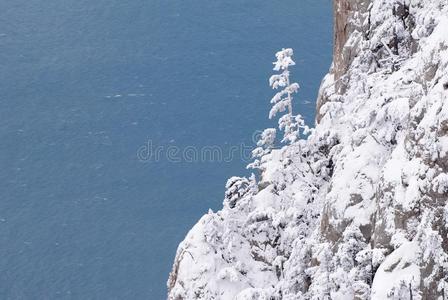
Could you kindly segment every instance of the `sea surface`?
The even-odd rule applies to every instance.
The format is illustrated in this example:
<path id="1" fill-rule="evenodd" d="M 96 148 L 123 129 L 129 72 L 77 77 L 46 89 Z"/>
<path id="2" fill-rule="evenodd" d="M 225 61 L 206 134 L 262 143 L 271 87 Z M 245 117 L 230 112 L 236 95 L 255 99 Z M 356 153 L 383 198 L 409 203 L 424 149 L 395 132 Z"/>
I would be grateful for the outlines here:
<path id="1" fill-rule="evenodd" d="M 256 131 L 277 124 L 267 118 L 273 93 L 268 84 L 275 52 L 283 47 L 294 47 L 297 65 L 292 70 L 292 79 L 299 82 L 302 88 L 295 100 L 294 110 L 303 114 L 309 124 L 313 124 L 315 101 L 319 84 L 331 63 L 332 41 L 332 4 L 330 0 L 290 0 L 276 1 L 242 0 L 225 1 L 207 0 L 184 1 L 178 0 L 76 0 L 12 0 L 0 2 L 0 299 L 165 299 L 167 280 L 178 244 L 193 225 L 210 208 L 216 211 L 221 207 L 226 179 L 231 176 L 248 174 L 245 157 L 240 150 L 253 146 L 252 137 Z"/>

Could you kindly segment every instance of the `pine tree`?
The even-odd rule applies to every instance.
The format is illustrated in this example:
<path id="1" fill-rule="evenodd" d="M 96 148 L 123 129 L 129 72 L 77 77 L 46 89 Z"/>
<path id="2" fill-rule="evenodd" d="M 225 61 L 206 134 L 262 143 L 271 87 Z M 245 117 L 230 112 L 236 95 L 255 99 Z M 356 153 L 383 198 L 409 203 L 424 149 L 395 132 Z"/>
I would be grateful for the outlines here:
<path id="1" fill-rule="evenodd" d="M 255 176 L 253 173 L 249 178 L 243 177 L 238 177 L 234 176 L 227 180 L 226 187 L 225 197 L 224 204 L 230 208 L 234 208 L 239 200 L 248 193 L 253 194 L 257 193 L 257 186 Z"/>
<path id="2" fill-rule="evenodd" d="M 273 62 L 274 66 L 273 70 L 282 73 L 273 75 L 270 78 L 269 83 L 272 88 L 276 90 L 282 88 L 282 90 L 276 93 L 271 100 L 272 107 L 269 113 L 269 118 L 271 119 L 279 113 L 287 111 L 285 115 L 280 118 L 278 122 L 280 130 L 284 130 L 284 135 L 282 142 L 292 143 L 296 141 L 298 137 L 300 128 L 308 130 L 301 115 L 293 115 L 292 103 L 293 99 L 292 95 L 298 92 L 300 87 L 298 83 L 290 83 L 290 76 L 289 67 L 296 65 L 292 58 L 293 54 L 293 49 L 287 48 L 276 53 L 277 62 Z"/>
<path id="3" fill-rule="evenodd" d="M 272 128 L 269 128 L 264 130 L 261 134 L 259 139 L 257 142 L 257 148 L 255 148 L 252 152 L 252 158 L 256 159 L 250 164 L 246 167 L 249 169 L 262 169 L 262 158 L 271 152 L 271 151 L 274 147 L 276 135 L 276 129 Z"/>

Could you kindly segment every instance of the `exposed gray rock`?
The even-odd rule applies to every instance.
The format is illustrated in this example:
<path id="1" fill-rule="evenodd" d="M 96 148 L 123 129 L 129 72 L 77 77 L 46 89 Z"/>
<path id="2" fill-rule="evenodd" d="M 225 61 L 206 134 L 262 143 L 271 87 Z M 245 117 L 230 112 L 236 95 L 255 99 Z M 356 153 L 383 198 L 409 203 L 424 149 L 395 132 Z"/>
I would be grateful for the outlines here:
<path id="1" fill-rule="evenodd" d="M 316 128 L 309 136 L 266 155 L 263 175 L 257 184 L 254 179 L 236 178 L 228 188 L 222 211 L 205 215 L 191 231 L 179 247 L 168 285 L 171 299 L 448 299 L 448 18 L 448 3 L 444 0 L 335 0 L 335 24 L 334 61 L 329 73 L 322 82 L 317 105 Z"/>

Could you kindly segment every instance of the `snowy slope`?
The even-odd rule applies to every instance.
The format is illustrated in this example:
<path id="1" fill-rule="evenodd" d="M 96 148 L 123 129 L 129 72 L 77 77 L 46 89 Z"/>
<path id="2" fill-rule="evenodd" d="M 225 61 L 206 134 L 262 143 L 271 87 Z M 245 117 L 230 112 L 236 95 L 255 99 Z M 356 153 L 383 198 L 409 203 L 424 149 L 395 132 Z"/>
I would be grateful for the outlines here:
<path id="1" fill-rule="evenodd" d="M 318 123 L 310 136 L 265 155 L 260 179 L 235 177 L 229 180 L 222 210 L 216 213 L 210 212 L 198 222 L 179 246 L 168 284 L 170 299 L 448 299 L 448 40 L 448 0 L 369 0 L 335 0 L 335 46 L 333 67 L 323 81 L 318 102 Z"/>

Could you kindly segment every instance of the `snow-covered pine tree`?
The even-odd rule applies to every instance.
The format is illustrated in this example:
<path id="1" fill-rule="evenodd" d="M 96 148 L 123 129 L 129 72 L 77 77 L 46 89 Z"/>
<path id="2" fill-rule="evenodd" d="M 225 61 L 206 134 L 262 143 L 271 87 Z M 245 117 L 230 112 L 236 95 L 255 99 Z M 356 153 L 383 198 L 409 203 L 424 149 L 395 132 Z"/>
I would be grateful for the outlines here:
<path id="1" fill-rule="evenodd" d="M 363 236 L 358 226 L 352 224 L 345 229 L 342 239 L 334 258 L 334 263 L 337 267 L 332 277 L 332 281 L 336 288 L 336 292 L 340 297 L 345 298 L 368 299 L 368 295 L 370 291 L 366 281 L 368 280 L 366 274 L 370 271 L 366 269 L 371 266 L 368 264 L 360 265 L 358 259 L 358 255 L 367 245 Z"/>
<path id="2" fill-rule="evenodd" d="M 279 74 L 275 74 L 270 77 L 269 82 L 270 86 L 275 90 L 282 89 L 274 95 L 270 102 L 273 105 L 269 113 L 269 119 L 271 119 L 279 113 L 287 112 L 286 114 L 280 117 L 278 122 L 279 128 L 283 133 L 282 143 L 292 143 L 297 142 L 301 128 L 306 135 L 310 130 L 305 124 L 303 117 L 299 114 L 294 116 L 292 106 L 293 94 L 298 92 L 300 87 L 298 83 L 290 83 L 290 74 L 289 67 L 296 65 L 292 58 L 294 49 L 288 48 L 277 52 L 273 70 L 279 72 Z M 263 157 L 270 153 L 275 144 L 276 132 L 276 128 L 268 128 L 263 131 L 257 143 L 257 147 L 252 152 L 252 158 L 256 159 L 246 168 L 259 169 L 263 170 Z"/>
<path id="3" fill-rule="evenodd" d="M 428 275 L 422 280 L 426 288 L 431 288 L 431 283 L 432 285 L 437 281 L 437 285 L 432 287 L 435 288 L 434 295 L 438 295 L 438 299 L 446 299 L 446 295 L 448 291 L 448 274 L 446 270 L 448 270 L 448 256 L 443 247 L 443 238 L 440 234 L 441 229 L 437 227 L 435 231 L 433 227 L 438 224 L 446 224 L 444 212 L 442 214 L 441 219 L 438 219 L 433 212 L 424 213 L 420 226 L 419 226 L 416 238 L 419 243 L 421 250 L 422 260 L 426 262 L 430 262 L 431 269 Z"/>
<path id="4" fill-rule="evenodd" d="M 257 142 L 257 147 L 252 152 L 252 156 L 255 160 L 246 167 L 249 169 L 262 169 L 263 157 L 270 153 L 273 148 L 274 148 L 276 135 L 276 128 L 266 128 L 261 134 Z"/>
<path id="5" fill-rule="evenodd" d="M 284 131 L 282 142 L 287 143 L 294 143 L 298 138 L 300 128 L 308 130 L 301 115 L 294 116 L 292 106 L 293 94 L 298 92 L 300 87 L 298 83 L 290 83 L 290 76 L 289 67 L 296 65 L 292 58 L 293 54 L 293 49 L 287 48 L 276 53 L 277 62 L 273 62 L 274 66 L 273 70 L 281 73 L 273 75 L 269 78 L 269 83 L 272 88 L 276 90 L 282 88 L 282 90 L 276 93 L 270 101 L 273 105 L 269 113 L 269 118 L 271 119 L 279 113 L 287 111 L 287 113 L 281 117 L 278 122 L 280 130 Z"/>
<path id="6" fill-rule="evenodd" d="M 230 208 L 235 208 L 237 201 L 245 195 L 249 193 L 254 194 L 257 192 L 257 185 L 254 173 L 249 178 L 243 177 L 239 177 L 235 176 L 230 178 L 227 182 L 225 187 L 226 187 L 225 197 L 224 201 L 224 205 Z"/>

